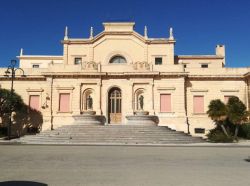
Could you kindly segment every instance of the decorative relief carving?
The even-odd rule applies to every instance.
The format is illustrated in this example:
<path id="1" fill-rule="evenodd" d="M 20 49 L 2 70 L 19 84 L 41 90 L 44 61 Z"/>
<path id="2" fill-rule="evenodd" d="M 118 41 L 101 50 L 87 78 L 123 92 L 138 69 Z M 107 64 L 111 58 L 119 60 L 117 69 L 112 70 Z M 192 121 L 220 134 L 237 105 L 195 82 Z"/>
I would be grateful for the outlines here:
<path id="1" fill-rule="evenodd" d="M 133 68 L 136 70 L 150 70 L 150 66 L 148 62 L 142 61 L 144 62 L 136 62 L 133 64 Z"/>
<path id="2" fill-rule="evenodd" d="M 88 61 L 90 62 L 84 62 L 82 68 L 86 70 L 98 70 L 98 64 L 97 63 L 93 61 Z"/>

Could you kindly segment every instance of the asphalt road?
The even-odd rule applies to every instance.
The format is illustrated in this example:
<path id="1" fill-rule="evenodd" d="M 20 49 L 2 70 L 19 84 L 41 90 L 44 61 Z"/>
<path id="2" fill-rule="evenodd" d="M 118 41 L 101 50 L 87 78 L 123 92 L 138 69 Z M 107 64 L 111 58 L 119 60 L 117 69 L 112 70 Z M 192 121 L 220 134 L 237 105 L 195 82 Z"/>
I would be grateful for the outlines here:
<path id="1" fill-rule="evenodd" d="M 228 186 L 246 186 L 250 185 L 250 162 L 247 161 L 250 155 L 250 148 L 210 147 L 144 147 L 110 146 L 40 146 L 2 145 L 0 148 L 0 186 L 5 185 L 16 186 L 20 185 L 29 186 L 42 186 L 46 185 L 59 186 L 74 186 L 78 185 L 85 186 L 181 186 L 219 186 L 223 185 Z"/>

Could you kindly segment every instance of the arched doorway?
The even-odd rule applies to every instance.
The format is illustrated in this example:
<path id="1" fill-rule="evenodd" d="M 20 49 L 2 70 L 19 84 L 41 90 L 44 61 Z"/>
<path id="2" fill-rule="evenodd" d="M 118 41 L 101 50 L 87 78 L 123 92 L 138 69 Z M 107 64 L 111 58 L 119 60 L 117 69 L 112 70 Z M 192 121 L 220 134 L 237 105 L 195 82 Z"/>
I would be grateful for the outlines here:
<path id="1" fill-rule="evenodd" d="M 108 102 L 108 107 L 109 123 L 112 124 L 120 124 L 122 119 L 122 94 L 120 89 L 116 87 L 114 88 L 113 88 L 109 91 Z"/>

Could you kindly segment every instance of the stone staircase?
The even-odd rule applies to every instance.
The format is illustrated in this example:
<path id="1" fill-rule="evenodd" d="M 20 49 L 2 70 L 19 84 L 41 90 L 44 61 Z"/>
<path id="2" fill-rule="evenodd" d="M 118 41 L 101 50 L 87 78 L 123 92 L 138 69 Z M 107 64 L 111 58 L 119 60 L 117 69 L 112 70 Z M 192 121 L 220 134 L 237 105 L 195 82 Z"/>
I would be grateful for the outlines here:
<path id="1" fill-rule="evenodd" d="M 50 130 L 42 132 L 36 135 L 27 135 L 16 141 L 25 144 L 68 144 L 89 145 L 93 144 L 106 145 L 128 145 L 165 144 L 180 144 L 201 143 L 205 141 L 200 138 L 196 137 L 192 137 L 182 132 L 177 132 L 170 129 L 166 127 L 160 126 L 152 126 L 130 125 L 105 125 L 107 126 L 99 125 L 66 125 L 51 131 Z"/>

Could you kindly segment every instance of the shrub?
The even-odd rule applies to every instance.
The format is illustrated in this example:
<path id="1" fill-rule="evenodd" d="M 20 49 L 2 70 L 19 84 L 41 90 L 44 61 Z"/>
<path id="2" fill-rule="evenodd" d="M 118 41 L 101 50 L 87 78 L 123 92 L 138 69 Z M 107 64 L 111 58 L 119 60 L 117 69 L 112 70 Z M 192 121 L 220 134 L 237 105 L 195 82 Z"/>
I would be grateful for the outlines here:
<path id="1" fill-rule="evenodd" d="M 239 131 L 239 137 L 244 137 L 242 138 L 250 139 L 250 123 L 246 124 L 244 124 L 240 126 Z"/>
<path id="2" fill-rule="evenodd" d="M 0 137 L 7 136 L 7 127 L 0 127 Z"/>
<path id="3" fill-rule="evenodd" d="M 215 129 L 210 130 L 210 131 L 206 136 L 208 137 L 209 141 L 217 143 L 229 143 L 233 142 L 233 138 L 232 135 L 226 136 L 225 134 L 220 128 L 216 127 Z M 228 132 L 229 135 L 230 133 L 230 131 L 226 131 Z"/>

